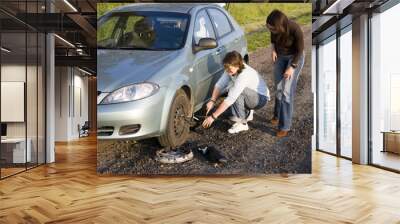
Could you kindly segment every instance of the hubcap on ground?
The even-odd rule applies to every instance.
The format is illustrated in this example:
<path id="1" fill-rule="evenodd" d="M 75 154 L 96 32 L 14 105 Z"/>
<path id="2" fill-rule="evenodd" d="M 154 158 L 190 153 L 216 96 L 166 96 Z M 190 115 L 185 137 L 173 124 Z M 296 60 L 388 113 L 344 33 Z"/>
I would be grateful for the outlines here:
<path id="1" fill-rule="evenodd" d="M 162 149 L 157 151 L 156 154 L 156 160 L 162 163 L 170 163 L 168 164 L 175 163 L 180 163 L 188 161 L 193 159 L 193 153 L 190 149 L 183 150 L 185 149 L 166 150 L 168 149 L 164 148 Z"/>

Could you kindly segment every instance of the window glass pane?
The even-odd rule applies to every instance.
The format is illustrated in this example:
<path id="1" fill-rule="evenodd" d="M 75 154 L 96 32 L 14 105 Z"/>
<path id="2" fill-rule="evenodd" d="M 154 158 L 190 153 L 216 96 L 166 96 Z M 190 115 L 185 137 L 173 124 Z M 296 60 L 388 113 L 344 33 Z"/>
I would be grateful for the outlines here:
<path id="1" fill-rule="evenodd" d="M 1 168 L 1 178 L 5 177 L 35 166 L 39 163 L 45 163 L 45 65 L 45 35 L 31 27 L 1 11 L 0 14 L 0 43 L 2 48 L 0 61 L 1 71 L 1 104 L 0 108 L 1 114 L 1 133 L 2 137 L 0 150 L 1 150 L 0 166 Z M 28 16 L 32 16 L 30 19 L 34 20 L 40 18 L 33 14 L 45 12 L 46 0 L 37 0 L 33 1 L 17 0 L 13 1 L 0 1 L 0 7 L 23 20 Z M 39 21 L 31 21 L 35 23 Z"/>
<path id="2" fill-rule="evenodd" d="M 118 35 L 117 31 L 117 27 L 116 25 L 118 21 L 119 17 L 111 17 L 111 18 L 107 20 L 102 24 L 102 28 L 97 32 L 97 38 L 98 42 L 102 43 L 110 39 L 112 39 L 117 35 Z"/>
<path id="3" fill-rule="evenodd" d="M 341 155 L 347 157 L 352 158 L 352 34 L 351 30 L 341 35 L 340 40 L 340 70 L 341 68 L 340 77 L 340 109 L 341 131 Z"/>
<path id="4" fill-rule="evenodd" d="M 332 37 L 333 40 L 319 46 L 318 51 L 318 115 L 319 117 L 318 122 L 319 126 L 318 133 L 318 149 L 326 151 L 332 153 L 336 153 L 336 44 L 335 37 Z"/>
<path id="5" fill-rule="evenodd" d="M 3 50 L 1 50 L 1 104 L 0 108 L 1 112 L 2 136 L 1 143 L 1 176 L 2 178 L 25 170 L 26 161 L 30 159 L 29 150 L 27 154 L 26 146 L 30 146 L 29 141 L 26 145 L 26 131 L 25 108 L 26 74 L 26 32 L 21 32 L 17 33 L 11 32 L 1 32 L 1 46 Z"/>
<path id="6" fill-rule="evenodd" d="M 398 27 L 398 23 L 400 20 L 400 3 L 384 12 L 373 16 L 371 20 L 372 37 L 371 38 L 372 43 L 371 56 L 372 63 L 371 84 L 371 107 L 372 159 L 372 163 L 398 170 L 400 170 L 400 107 L 399 103 L 400 89 L 400 69 L 398 59 L 398 52 L 400 52 L 400 46 L 398 42 L 400 38 L 400 32 L 394 27 Z M 385 135 L 381 132 L 392 132 Z"/>
<path id="7" fill-rule="evenodd" d="M 117 12 L 100 19 L 98 23 L 98 48 L 115 48 L 149 50 L 169 50 L 178 49 L 182 47 L 185 41 L 188 18 L 187 14 L 173 13 L 143 12 L 127 13 L 124 12 L 118 13 Z"/>
<path id="8" fill-rule="evenodd" d="M 230 32 L 231 32 L 231 27 L 229 22 L 225 15 L 220 11 L 216 9 L 210 9 L 208 10 L 211 16 L 215 27 L 220 37 L 221 36 L 222 36 Z"/>
<path id="9" fill-rule="evenodd" d="M 213 30 L 211 22 L 205 10 L 202 10 L 197 16 L 195 24 L 194 33 L 194 40 L 197 45 L 199 41 L 202 38 L 215 38 L 214 30 Z"/>

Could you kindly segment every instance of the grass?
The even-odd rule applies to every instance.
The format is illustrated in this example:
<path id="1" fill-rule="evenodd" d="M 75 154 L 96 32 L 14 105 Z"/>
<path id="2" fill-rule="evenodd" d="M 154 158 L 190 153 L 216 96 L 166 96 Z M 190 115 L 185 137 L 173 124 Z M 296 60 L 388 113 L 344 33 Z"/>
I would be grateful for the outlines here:
<path id="1" fill-rule="evenodd" d="M 98 3 L 97 6 L 97 18 L 98 18 L 114 8 L 124 5 L 128 4 L 132 4 L 130 3 Z"/>
<path id="2" fill-rule="evenodd" d="M 303 25 L 307 24 L 311 24 L 311 12 L 312 8 L 311 3 L 231 3 L 226 7 L 228 7 L 228 11 L 235 19 L 240 25 L 245 26 L 250 24 L 259 23 L 265 24 L 266 17 L 272 10 L 277 9 L 281 10 L 284 13 L 291 19 L 293 19 L 299 23 Z"/>
<path id="3" fill-rule="evenodd" d="M 285 13 L 288 17 L 301 25 L 311 25 L 311 15 L 312 7 L 311 3 L 230 3 L 225 6 L 229 12 L 241 26 L 245 31 L 248 44 L 248 48 L 249 52 L 255 51 L 259 48 L 268 47 L 270 43 L 270 34 L 265 27 L 265 21 L 268 14 L 274 9 L 278 9 Z M 99 17 L 108 11 L 116 7 L 131 3 L 100 3 L 97 5 L 98 13 L 98 17 Z"/>
<path id="4" fill-rule="evenodd" d="M 285 13 L 289 18 L 295 21 L 301 25 L 311 25 L 311 15 L 312 5 L 309 3 L 232 3 L 227 6 L 229 12 L 241 26 L 244 30 L 246 34 L 246 38 L 248 43 L 248 51 L 251 52 L 256 50 L 259 48 L 268 47 L 270 44 L 270 34 L 267 30 L 265 26 L 266 17 L 273 9 L 278 9 Z"/>
<path id="5" fill-rule="evenodd" d="M 246 37 L 248 45 L 248 52 L 252 52 L 258 49 L 258 48 L 267 47 L 269 46 L 270 42 L 270 36 L 269 32 L 254 32 L 256 33 L 246 34 Z"/>

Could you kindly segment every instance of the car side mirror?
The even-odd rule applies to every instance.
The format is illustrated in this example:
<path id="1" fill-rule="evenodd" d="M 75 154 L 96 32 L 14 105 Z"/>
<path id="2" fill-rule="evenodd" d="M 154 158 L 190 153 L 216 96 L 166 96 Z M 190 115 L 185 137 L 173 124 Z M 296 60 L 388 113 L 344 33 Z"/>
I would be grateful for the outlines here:
<path id="1" fill-rule="evenodd" d="M 203 50 L 216 48 L 217 47 L 217 43 L 215 39 L 213 38 L 202 38 L 198 41 L 200 42 L 196 45 L 196 43 L 193 48 L 194 53 L 196 53 Z"/>

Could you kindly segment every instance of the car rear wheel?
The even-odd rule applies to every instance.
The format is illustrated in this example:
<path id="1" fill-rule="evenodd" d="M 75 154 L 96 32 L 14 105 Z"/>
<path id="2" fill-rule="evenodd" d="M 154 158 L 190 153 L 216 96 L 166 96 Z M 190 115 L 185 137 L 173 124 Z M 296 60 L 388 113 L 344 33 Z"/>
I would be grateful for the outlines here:
<path id="1" fill-rule="evenodd" d="M 164 134 L 158 138 L 161 145 L 165 147 L 170 147 L 174 148 L 184 143 L 188 136 L 190 123 L 188 118 L 190 117 L 190 101 L 188 97 L 184 91 L 180 89 L 177 91 L 172 103 L 168 116 L 167 127 L 165 134 Z"/>

